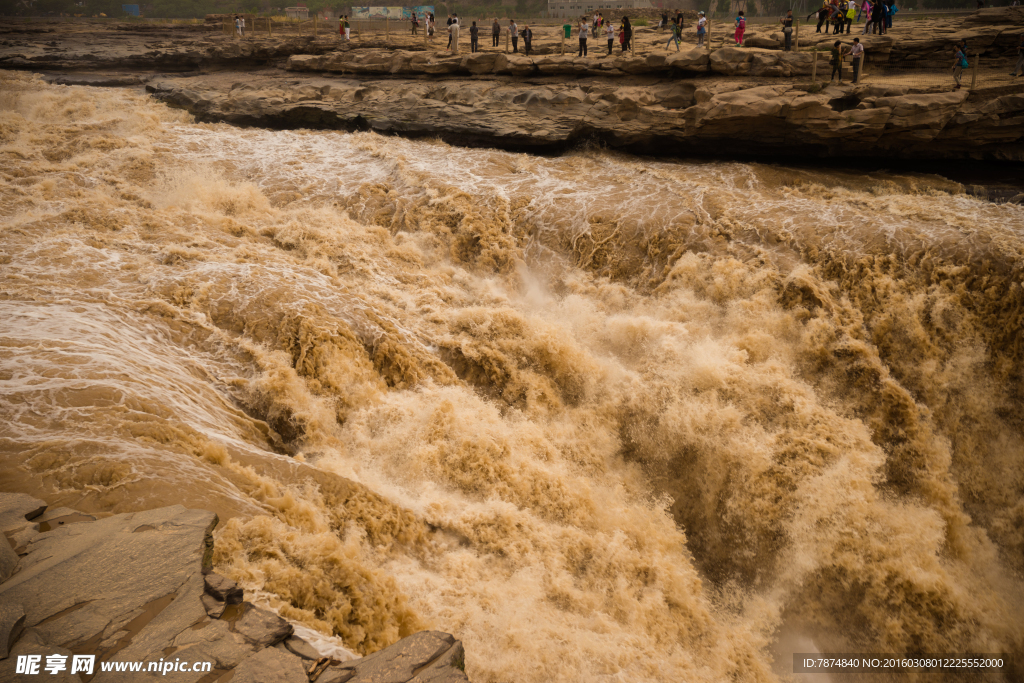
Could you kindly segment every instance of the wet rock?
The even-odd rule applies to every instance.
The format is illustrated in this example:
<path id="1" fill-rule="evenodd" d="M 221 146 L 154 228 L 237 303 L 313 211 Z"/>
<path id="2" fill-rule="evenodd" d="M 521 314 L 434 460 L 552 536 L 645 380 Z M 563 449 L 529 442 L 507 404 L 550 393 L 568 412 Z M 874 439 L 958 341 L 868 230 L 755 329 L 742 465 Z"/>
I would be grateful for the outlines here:
<path id="1" fill-rule="evenodd" d="M 309 683 L 301 658 L 275 648 L 266 648 L 245 660 L 235 669 L 232 679 L 232 683 Z"/>
<path id="2" fill-rule="evenodd" d="M 258 647 L 270 647 L 292 635 L 294 628 L 285 620 L 273 613 L 256 607 L 248 603 L 243 603 L 245 610 L 243 615 L 235 622 L 234 630 L 248 639 Z"/>
<path id="3" fill-rule="evenodd" d="M 21 605 L 13 602 L 2 602 L 0 606 L 0 660 L 6 658 L 20 635 L 24 626 L 25 618 L 25 612 Z"/>
<path id="4" fill-rule="evenodd" d="M 30 521 L 38 517 L 45 511 L 47 506 L 44 501 L 25 494 L 15 493 L 0 493 L 0 531 L 4 532 L 22 528 Z"/>
<path id="5" fill-rule="evenodd" d="M 243 601 L 244 593 L 243 589 L 233 581 L 219 574 L 213 573 L 209 573 L 204 578 L 205 584 L 204 588 L 206 593 L 211 596 L 216 600 L 229 604 L 239 604 Z"/>

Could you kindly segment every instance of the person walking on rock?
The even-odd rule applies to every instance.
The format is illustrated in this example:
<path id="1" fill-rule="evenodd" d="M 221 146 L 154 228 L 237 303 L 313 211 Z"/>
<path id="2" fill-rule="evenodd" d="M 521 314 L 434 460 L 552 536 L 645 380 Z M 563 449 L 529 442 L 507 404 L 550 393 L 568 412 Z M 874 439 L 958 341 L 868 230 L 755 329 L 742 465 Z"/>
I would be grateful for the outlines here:
<path id="1" fill-rule="evenodd" d="M 524 53 L 528 58 L 532 49 L 532 41 L 533 35 L 532 31 L 528 25 L 524 25 L 524 28 L 521 33 L 524 43 Z"/>
<path id="2" fill-rule="evenodd" d="M 680 32 L 680 28 L 678 24 L 673 23 L 671 28 L 672 30 L 672 34 L 666 44 L 666 49 L 670 49 L 669 48 L 673 41 L 676 43 L 677 52 L 680 51 L 681 36 Z"/>
<path id="3" fill-rule="evenodd" d="M 853 45 L 850 52 L 850 56 L 853 72 L 853 80 L 854 84 L 858 83 L 860 72 L 865 56 L 864 46 L 861 44 L 859 36 L 853 39 Z"/>
<path id="4" fill-rule="evenodd" d="M 495 18 L 492 27 L 492 47 L 499 47 L 499 40 L 501 29 L 499 22 L 497 18 Z"/>
<path id="5" fill-rule="evenodd" d="M 608 56 L 612 55 L 614 41 L 615 35 L 614 23 L 610 21 L 606 23 L 604 28 L 608 46 Z"/>
<path id="6" fill-rule="evenodd" d="M 622 24 L 623 36 L 624 40 L 622 44 L 623 53 L 630 50 L 633 33 L 633 29 L 628 16 L 623 16 Z"/>
<path id="7" fill-rule="evenodd" d="M 518 27 L 513 17 L 510 21 L 509 26 L 509 32 L 511 40 L 512 48 L 512 53 L 518 53 L 518 46 L 519 34 Z"/>
<path id="8" fill-rule="evenodd" d="M 704 39 L 706 32 L 707 20 L 702 10 L 699 14 L 697 25 L 697 47 L 704 47 Z"/>
<path id="9" fill-rule="evenodd" d="M 743 42 L 743 39 L 746 26 L 746 22 L 743 11 L 739 11 L 735 21 L 736 25 L 734 36 L 736 45 L 741 46 Z"/>
<path id="10" fill-rule="evenodd" d="M 958 90 L 961 89 L 961 78 L 963 70 L 969 66 L 965 52 L 961 50 L 960 45 L 955 45 L 954 50 L 954 55 L 953 76 L 955 83 L 954 90 Z"/>
<path id="11" fill-rule="evenodd" d="M 1014 69 L 1010 76 L 1017 77 L 1022 72 L 1024 72 L 1024 33 L 1022 33 L 1020 37 L 1020 41 L 1017 47 L 1017 54 L 1018 58 Z"/>
<path id="12" fill-rule="evenodd" d="M 578 30 L 579 44 L 579 52 L 578 57 L 587 57 L 587 40 L 589 25 L 585 16 L 580 19 Z"/>
<path id="13" fill-rule="evenodd" d="M 794 22 L 793 12 L 791 8 L 785 17 L 779 20 L 783 27 L 784 42 L 785 40 L 784 50 L 788 52 L 792 50 L 793 21 Z"/>
<path id="14" fill-rule="evenodd" d="M 476 21 L 473 21 L 470 28 L 471 49 L 471 53 L 476 53 L 479 49 L 478 45 L 479 29 L 477 25 Z"/>
<path id="15" fill-rule="evenodd" d="M 822 27 L 825 23 L 829 14 L 829 4 L 827 0 L 825 1 L 815 14 L 814 12 L 807 16 L 806 20 L 810 20 L 811 16 L 817 15 L 817 22 L 816 33 L 820 33 Z"/>

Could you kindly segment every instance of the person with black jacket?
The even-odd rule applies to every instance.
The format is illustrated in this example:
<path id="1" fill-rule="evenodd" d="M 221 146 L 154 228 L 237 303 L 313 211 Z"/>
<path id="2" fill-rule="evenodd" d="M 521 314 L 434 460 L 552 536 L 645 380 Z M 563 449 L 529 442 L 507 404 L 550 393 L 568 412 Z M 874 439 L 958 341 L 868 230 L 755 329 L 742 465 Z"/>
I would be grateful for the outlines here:
<path id="1" fill-rule="evenodd" d="M 470 29 L 471 53 L 475 53 L 478 52 L 478 43 L 479 29 L 477 25 L 476 21 L 473 21 Z"/>
<path id="2" fill-rule="evenodd" d="M 624 35 L 624 40 L 622 44 L 622 49 L 623 53 L 627 52 L 630 48 L 631 39 L 632 39 L 633 30 L 628 17 L 623 15 L 622 22 L 622 27 Z"/>
<path id="3" fill-rule="evenodd" d="M 526 56 L 529 56 L 532 49 L 532 39 L 533 35 L 531 30 L 528 25 L 524 25 L 524 29 L 520 32 L 524 42 L 524 52 Z"/>
<path id="4" fill-rule="evenodd" d="M 492 47 L 499 47 L 499 40 L 501 29 L 499 22 L 497 18 L 495 18 L 492 27 Z"/>

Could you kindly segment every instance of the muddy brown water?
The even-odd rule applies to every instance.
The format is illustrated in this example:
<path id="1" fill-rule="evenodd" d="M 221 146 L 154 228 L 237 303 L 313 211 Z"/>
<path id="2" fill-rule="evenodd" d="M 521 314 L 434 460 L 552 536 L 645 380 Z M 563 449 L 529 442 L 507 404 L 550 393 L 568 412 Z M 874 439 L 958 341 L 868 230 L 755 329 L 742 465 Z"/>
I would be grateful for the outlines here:
<path id="1" fill-rule="evenodd" d="M 215 565 L 280 612 L 365 654 L 424 627 L 450 631 L 465 642 L 472 681 L 778 681 L 794 651 L 1002 653 L 1016 663 L 1024 650 L 1024 427 L 1021 386 L 1024 207 L 980 201 L 957 183 L 927 173 L 643 159 L 593 150 L 546 158 L 361 134 L 245 129 L 192 123 L 188 116 L 131 91 L 48 86 L 25 74 L 0 74 L 0 485 L 91 513 L 139 510 L 178 503 L 218 512 Z M 283 475 L 293 458 L 359 483 L 359 494 Z M 990 678 L 1011 681 L 1020 668 Z"/>

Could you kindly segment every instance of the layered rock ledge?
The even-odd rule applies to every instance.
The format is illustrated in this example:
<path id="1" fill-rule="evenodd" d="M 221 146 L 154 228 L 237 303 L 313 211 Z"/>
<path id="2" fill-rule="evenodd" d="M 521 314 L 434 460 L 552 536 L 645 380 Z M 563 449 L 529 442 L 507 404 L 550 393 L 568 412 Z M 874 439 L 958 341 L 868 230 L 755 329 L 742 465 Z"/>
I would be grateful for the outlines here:
<path id="1" fill-rule="evenodd" d="M 453 144 L 492 146 L 517 150 L 558 151 L 581 142 L 596 142 L 637 153 L 845 157 L 1024 159 L 1024 91 L 914 93 L 900 86 L 827 87 L 816 92 L 806 83 L 721 79 L 684 80 L 647 78 L 630 84 L 593 77 L 561 81 L 507 78 L 430 80 L 393 78 L 369 81 L 360 78 L 309 76 L 295 78 L 269 73 L 244 79 L 228 74 L 152 80 L 146 88 L 160 99 L 189 111 L 201 120 L 280 128 L 295 127 L 362 130 L 411 136 L 437 136 Z"/>
<path id="2" fill-rule="evenodd" d="M 202 683 L 231 679 L 232 683 L 372 683 L 386 680 L 395 683 L 467 683 L 463 645 L 450 634 L 422 631 L 371 655 L 343 661 L 325 655 L 294 633 L 294 626 L 275 614 L 246 601 L 243 590 L 230 580 L 211 571 L 212 532 L 218 521 L 214 513 L 177 506 L 98 518 L 66 509 L 48 510 L 44 502 L 23 494 L 0 493 L 0 581 L 0 681 L 38 680 L 40 673 L 54 681 L 94 680 L 99 683 L 147 679 Z M 210 662 L 209 671 L 163 671 L 165 662 Z M 95 655 L 93 674 L 72 673 L 72 655 Z M 39 656 L 39 673 L 16 673 L 18 657 Z M 143 672 L 103 670 L 107 664 L 145 662 Z M 62 655 L 65 669 L 54 674 L 44 672 L 47 656 Z M 161 665 L 158 672 L 148 671 L 150 661 Z"/>

